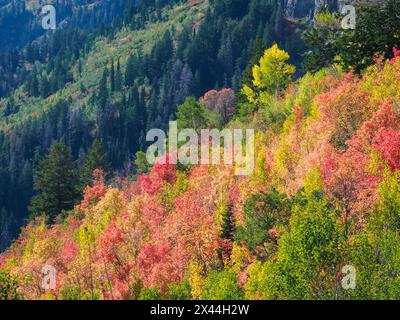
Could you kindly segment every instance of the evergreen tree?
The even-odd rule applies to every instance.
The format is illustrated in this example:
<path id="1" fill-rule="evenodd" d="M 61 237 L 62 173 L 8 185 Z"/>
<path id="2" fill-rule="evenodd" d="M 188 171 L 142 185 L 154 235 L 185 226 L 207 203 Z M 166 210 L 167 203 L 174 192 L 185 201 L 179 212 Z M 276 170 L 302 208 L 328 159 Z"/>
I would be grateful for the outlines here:
<path id="1" fill-rule="evenodd" d="M 115 75 L 114 62 L 112 59 L 111 63 L 110 78 L 111 93 L 112 92 L 116 91 L 115 90 Z"/>
<path id="2" fill-rule="evenodd" d="M 131 55 L 128 60 L 127 63 L 125 74 L 125 85 L 129 87 L 134 85 L 134 83 L 136 75 L 136 60 L 135 56 Z"/>
<path id="3" fill-rule="evenodd" d="M 100 141 L 96 139 L 92 144 L 89 150 L 84 159 L 83 165 L 82 165 L 80 177 L 83 188 L 87 186 L 92 184 L 93 176 L 93 171 L 96 169 L 102 169 L 106 176 L 110 166 L 107 160 L 103 147 Z"/>
<path id="4" fill-rule="evenodd" d="M 117 64 L 117 68 L 115 78 L 115 91 L 121 91 L 122 87 L 122 74 L 121 70 L 120 61 L 118 60 Z"/>
<path id="5" fill-rule="evenodd" d="M 107 79 L 107 68 L 105 68 L 103 74 L 102 78 L 99 85 L 99 90 L 98 101 L 101 107 L 103 108 L 105 107 L 109 94 L 108 96 Z"/>
<path id="6" fill-rule="evenodd" d="M 234 216 L 233 213 L 233 204 L 229 202 L 227 209 L 224 213 L 222 219 L 222 230 L 220 236 L 222 239 L 233 240 L 236 229 Z"/>
<path id="7" fill-rule="evenodd" d="M 51 147 L 49 153 L 40 163 L 34 181 L 34 190 L 39 193 L 32 198 L 29 209 L 33 216 L 44 215 L 48 218 L 48 223 L 54 223 L 56 216 L 67 210 L 71 210 L 79 198 L 78 178 L 75 163 L 72 158 L 70 149 L 62 142 L 55 142 Z"/>

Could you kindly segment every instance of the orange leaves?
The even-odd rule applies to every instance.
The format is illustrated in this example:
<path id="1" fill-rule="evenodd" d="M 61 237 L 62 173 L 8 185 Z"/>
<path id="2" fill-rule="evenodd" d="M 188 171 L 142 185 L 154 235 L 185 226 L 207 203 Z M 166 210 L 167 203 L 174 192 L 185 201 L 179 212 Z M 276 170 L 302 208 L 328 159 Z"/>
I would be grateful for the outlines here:
<path id="1" fill-rule="evenodd" d="M 396 103 L 400 71 L 399 52 L 393 61 L 371 71 L 362 79 L 357 79 L 351 73 L 341 79 L 333 74 L 308 75 L 307 81 L 291 91 L 288 101 L 292 113 L 280 131 L 261 133 L 257 136 L 257 158 L 255 174 L 248 177 L 235 177 L 232 166 L 195 166 L 188 172 L 179 172 L 168 156 L 156 163 L 148 175 L 141 175 L 136 182 L 120 179 L 115 188 L 106 188 L 101 170 L 94 171 L 94 185 L 86 188 L 83 202 L 75 209 L 84 214 L 81 220 L 72 214 L 62 223 L 49 228 L 39 220 L 28 225 L 0 264 L 14 263 L 13 272 L 21 277 L 26 275 L 31 279 L 20 290 L 29 298 L 39 298 L 44 292 L 40 289 L 41 269 L 45 263 L 52 263 L 59 271 L 58 287 L 53 293 L 55 297 L 61 297 L 65 289 L 71 288 L 84 297 L 99 297 L 105 299 L 121 299 L 136 298 L 142 288 L 158 288 L 164 295 L 170 286 L 189 276 L 193 297 L 199 297 L 206 274 L 211 270 L 223 265 L 232 267 L 239 278 L 241 285 L 246 287 L 248 266 L 256 259 L 239 243 L 221 234 L 223 218 L 228 213 L 237 228 L 244 223 L 244 205 L 252 194 L 275 187 L 286 194 L 293 195 L 303 188 L 319 192 L 322 186 L 331 203 L 343 212 L 341 223 L 354 222 L 356 227 L 361 227 L 378 196 L 377 188 L 380 178 L 379 170 L 387 164 L 390 169 L 400 169 L 400 118 Z M 268 258 L 273 254 L 284 236 L 285 229 L 273 225 L 261 228 L 261 233 L 267 235 L 271 241 L 257 243 L 258 249 Z M 209 109 L 231 106 L 232 93 L 231 88 L 207 93 L 202 99 Z M 217 101 L 220 97 L 226 95 L 227 101 Z M 317 90 L 306 89 L 313 85 L 317 86 Z M 255 206 L 264 206 L 262 201 Z"/>
<path id="2" fill-rule="evenodd" d="M 400 130 L 394 130 L 391 128 L 380 128 L 375 137 L 374 142 L 374 148 L 380 152 L 384 160 L 386 160 L 392 170 L 400 169 Z"/>
<path id="3" fill-rule="evenodd" d="M 97 203 L 105 194 L 106 192 L 106 188 L 104 180 L 104 174 L 103 170 L 99 169 L 97 169 L 93 172 L 93 176 L 94 180 L 93 183 L 93 187 L 89 186 L 86 187 L 84 194 L 84 198 L 81 203 L 75 207 L 75 210 L 80 211 L 82 211 Z"/>
<path id="4" fill-rule="evenodd" d="M 61 256 L 66 264 L 72 261 L 76 256 L 78 254 L 79 248 L 75 241 L 71 240 L 72 239 L 67 239 L 64 243 L 61 252 Z"/>
<path id="5" fill-rule="evenodd" d="M 335 147 L 345 148 L 347 139 L 348 141 L 354 132 L 371 116 L 371 112 L 377 110 L 376 106 L 370 105 L 369 100 L 368 92 L 360 87 L 359 80 L 349 78 L 343 81 L 341 85 L 326 93 L 321 94 L 317 99 L 317 103 L 321 106 L 318 109 L 321 115 L 320 122 L 322 130 L 330 130 L 331 141 Z"/>
<path id="6" fill-rule="evenodd" d="M 113 223 L 108 225 L 104 231 L 103 235 L 99 238 L 99 252 L 101 256 L 103 256 L 108 263 L 114 263 L 117 259 L 116 255 L 116 251 L 119 245 L 123 242 L 123 238 L 121 229 Z"/>
<path id="7" fill-rule="evenodd" d="M 159 162 L 156 162 L 151 171 L 149 175 L 144 175 L 140 176 L 139 180 L 141 185 L 142 191 L 151 194 L 155 194 L 163 187 L 165 183 L 173 184 L 176 180 L 177 177 L 176 172 L 176 166 L 169 164 L 169 158 L 167 155 L 166 165 Z"/>

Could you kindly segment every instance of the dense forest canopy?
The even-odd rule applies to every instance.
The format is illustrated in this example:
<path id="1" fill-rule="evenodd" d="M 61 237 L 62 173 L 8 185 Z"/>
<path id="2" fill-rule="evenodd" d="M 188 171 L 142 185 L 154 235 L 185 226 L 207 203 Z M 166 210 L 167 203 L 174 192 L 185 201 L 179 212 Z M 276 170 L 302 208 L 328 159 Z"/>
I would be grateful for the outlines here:
<path id="1" fill-rule="evenodd" d="M 400 299 L 398 268 L 400 193 L 400 34 L 400 0 L 360 1 L 355 4 L 357 27 L 343 29 L 342 1 L 222 0 L 55 1 L 61 27 L 50 31 L 41 30 L 37 15 L 39 1 L 0 1 L 0 33 L 6 35 L 0 42 L 0 252 L 0 299 L 371 299 Z M 237 177 L 233 166 L 173 164 L 167 161 L 150 165 L 146 160 L 146 134 L 152 127 L 167 131 L 170 120 L 177 120 L 178 128 L 255 129 L 255 163 L 251 175 Z M 58 285 L 50 291 L 40 287 L 42 266 L 53 265 L 58 271 Z M 343 266 L 357 271 L 357 286 L 342 285 Z M 12 34 L 25 29 L 23 38 Z"/>

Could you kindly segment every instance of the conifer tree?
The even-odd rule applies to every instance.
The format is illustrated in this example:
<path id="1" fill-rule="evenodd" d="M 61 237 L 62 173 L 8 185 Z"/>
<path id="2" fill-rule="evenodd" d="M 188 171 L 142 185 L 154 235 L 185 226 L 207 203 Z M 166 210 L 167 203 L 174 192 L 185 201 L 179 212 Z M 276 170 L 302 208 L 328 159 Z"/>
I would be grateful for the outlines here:
<path id="1" fill-rule="evenodd" d="M 114 62 L 112 59 L 111 63 L 110 78 L 111 93 L 112 92 L 116 91 L 115 90 L 115 73 Z"/>
<path id="2" fill-rule="evenodd" d="M 92 184 L 93 180 L 93 173 L 95 169 L 102 169 L 106 175 L 110 167 L 110 165 L 107 160 L 103 147 L 100 141 L 96 139 L 92 144 L 88 152 L 85 157 L 81 170 L 80 179 L 81 177 L 81 183 L 83 188 L 87 186 Z"/>
<path id="3" fill-rule="evenodd" d="M 121 91 L 122 87 L 122 74 L 121 70 L 120 61 L 118 60 L 117 64 L 117 68 L 115 78 L 115 91 Z"/>
<path id="4" fill-rule="evenodd" d="M 48 218 L 48 223 L 54 223 L 56 216 L 67 210 L 71 210 L 79 198 L 78 177 L 75 163 L 72 158 L 70 149 L 62 142 L 55 142 L 51 147 L 49 153 L 39 164 L 38 170 L 34 179 L 34 190 L 39 193 L 32 198 L 29 209 L 33 216 L 44 215 Z"/>
<path id="5" fill-rule="evenodd" d="M 99 85 L 99 92 L 98 101 L 101 107 L 105 107 L 108 97 L 107 78 L 107 68 L 105 68 L 103 74 L 102 78 Z"/>

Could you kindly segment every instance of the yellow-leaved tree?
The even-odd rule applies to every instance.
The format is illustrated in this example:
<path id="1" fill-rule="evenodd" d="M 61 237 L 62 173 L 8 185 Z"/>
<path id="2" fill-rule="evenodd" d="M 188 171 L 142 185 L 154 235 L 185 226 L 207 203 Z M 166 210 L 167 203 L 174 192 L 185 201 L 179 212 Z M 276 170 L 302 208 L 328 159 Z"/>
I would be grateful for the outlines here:
<path id="1" fill-rule="evenodd" d="M 269 104 L 272 98 L 283 91 L 291 81 L 291 77 L 296 71 L 296 67 L 287 63 L 290 57 L 286 51 L 279 49 L 278 45 L 274 44 L 271 48 L 265 50 L 264 54 L 260 59 L 258 64 L 254 65 L 252 70 L 253 78 L 253 88 L 245 84 L 242 91 L 247 98 L 249 102 L 258 106 Z"/>

